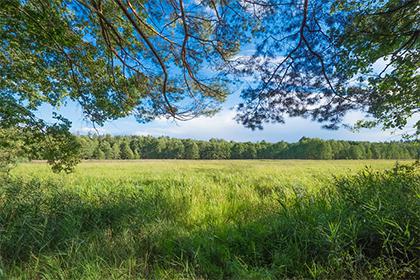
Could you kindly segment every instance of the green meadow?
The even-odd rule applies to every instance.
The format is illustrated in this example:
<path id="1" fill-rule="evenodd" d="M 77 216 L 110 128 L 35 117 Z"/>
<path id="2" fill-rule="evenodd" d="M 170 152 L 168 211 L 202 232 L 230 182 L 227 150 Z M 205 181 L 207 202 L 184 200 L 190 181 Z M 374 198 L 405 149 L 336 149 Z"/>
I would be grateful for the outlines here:
<path id="1" fill-rule="evenodd" d="M 53 174 L 45 163 L 21 163 L 13 170 L 11 176 L 1 181 L 0 198 L 0 275 L 5 279 L 416 279 L 419 275 L 420 172 L 414 167 L 396 167 L 393 160 L 351 161 L 270 160 L 228 161 L 141 160 L 137 161 L 89 161 L 81 163 L 72 174 Z M 398 163 L 410 165 L 412 160 Z"/>

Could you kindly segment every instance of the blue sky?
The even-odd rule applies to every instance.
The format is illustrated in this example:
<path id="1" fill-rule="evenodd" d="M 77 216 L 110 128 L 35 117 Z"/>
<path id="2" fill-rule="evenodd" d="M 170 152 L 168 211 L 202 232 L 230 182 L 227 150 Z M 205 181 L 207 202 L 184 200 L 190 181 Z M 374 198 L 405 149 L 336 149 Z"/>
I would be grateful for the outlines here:
<path id="1" fill-rule="evenodd" d="M 57 111 L 72 122 L 72 133 L 82 134 L 95 133 L 118 135 L 140 135 L 167 136 L 179 138 L 189 138 L 201 140 L 207 140 L 211 138 L 239 141 L 261 141 L 276 142 L 280 141 L 297 142 L 302 136 L 315 138 L 345 140 L 370 141 L 393 141 L 401 139 L 402 132 L 383 131 L 379 129 L 364 129 L 356 133 L 344 127 L 337 130 L 328 130 L 321 128 L 322 124 L 301 118 L 286 118 L 286 124 L 266 124 L 263 130 L 252 130 L 244 127 L 234 120 L 235 112 L 232 108 L 240 102 L 239 95 L 241 91 L 241 87 L 236 88 L 230 87 L 231 93 L 220 112 L 214 116 L 206 118 L 202 117 L 184 122 L 176 122 L 172 120 L 161 119 L 145 124 L 138 123 L 133 116 L 108 122 L 102 127 L 94 127 L 91 122 L 84 118 L 80 105 L 74 102 L 69 102 L 60 108 L 55 109 L 48 105 L 42 105 L 36 114 L 44 120 L 52 120 L 52 112 Z M 363 119 L 364 115 L 359 112 L 353 112 L 346 115 L 344 123 L 353 124 L 358 120 Z M 373 68 L 380 68 L 384 62 L 380 60 Z M 244 80 L 244 85 L 248 85 L 250 81 Z M 240 55 L 246 55 L 247 51 L 242 51 Z"/>
<path id="2" fill-rule="evenodd" d="M 61 107 L 57 111 L 72 121 L 72 132 L 81 134 L 94 133 L 118 135 L 138 135 L 167 136 L 179 138 L 190 138 L 203 140 L 207 140 L 211 138 L 220 138 L 228 140 L 241 141 L 259 141 L 263 140 L 271 142 L 284 141 L 293 142 L 298 141 L 302 136 L 311 137 L 318 137 L 324 139 L 359 140 L 366 141 L 385 141 L 400 140 L 399 134 L 394 134 L 376 129 L 366 129 L 356 133 L 344 128 L 334 131 L 321 128 L 321 124 L 300 118 L 288 118 L 285 124 L 272 124 L 266 125 L 264 129 L 253 131 L 244 127 L 233 119 L 236 111 L 229 109 L 239 101 L 237 91 L 228 100 L 220 112 L 211 118 L 206 118 L 202 117 L 184 122 L 175 122 L 171 120 L 159 119 L 147 124 L 139 124 L 133 117 L 129 117 L 113 121 L 108 122 L 102 127 L 97 127 L 96 132 L 91 122 L 85 120 L 80 106 L 75 103 L 70 102 L 65 106 Z M 44 104 L 38 112 L 38 116 L 48 120 L 51 119 L 51 114 L 54 109 Z M 351 123 L 363 117 L 361 113 L 354 112 L 347 115 L 344 122 Z"/>
<path id="3" fill-rule="evenodd" d="M 321 128 L 322 124 L 303 118 L 286 118 L 286 124 L 266 124 L 263 130 L 252 130 L 244 127 L 234 120 L 235 112 L 232 108 L 240 102 L 239 95 L 243 87 L 230 87 L 231 93 L 227 100 L 224 104 L 221 111 L 214 116 L 206 118 L 202 117 L 184 122 L 162 119 L 158 119 L 152 122 L 145 124 L 138 123 L 133 116 L 108 122 L 102 127 L 94 127 L 91 122 L 85 119 L 80 105 L 74 102 L 69 102 L 64 106 L 55 109 L 48 105 L 41 106 L 36 115 L 46 120 L 52 120 L 52 112 L 57 111 L 72 122 L 72 132 L 79 134 L 95 133 L 117 135 L 139 135 L 168 136 L 178 138 L 189 138 L 203 140 L 214 138 L 237 141 L 261 141 L 276 142 L 280 141 L 295 142 L 304 136 L 313 138 L 364 141 L 393 141 L 401 139 L 402 132 L 383 131 L 379 129 L 364 129 L 356 133 L 344 127 L 337 130 L 328 130 Z M 345 118 L 344 123 L 353 124 L 358 120 L 363 119 L 364 115 L 359 112 L 351 112 Z M 383 67 L 384 61 L 379 61 L 373 65 L 374 69 Z M 244 86 L 248 85 L 253 82 L 244 77 Z M 240 55 L 246 55 L 253 50 L 242 50 Z"/>
<path id="4" fill-rule="evenodd" d="M 179 138 L 189 138 L 205 140 L 212 138 L 220 138 L 228 140 L 243 141 L 259 141 L 263 140 L 271 142 L 284 141 L 293 142 L 298 141 L 302 136 L 311 137 L 316 137 L 324 139 L 358 140 L 367 141 L 386 141 L 399 140 L 401 133 L 393 134 L 389 131 L 385 132 L 379 129 L 363 130 L 359 132 L 353 132 L 348 129 L 343 128 L 334 131 L 321 128 L 321 124 L 300 118 L 286 118 L 286 124 L 271 124 L 265 125 L 264 129 L 253 131 L 244 127 L 233 119 L 235 115 L 235 111 L 230 108 L 240 103 L 239 95 L 241 88 L 235 88 L 220 112 L 211 118 L 198 118 L 185 122 L 175 122 L 171 120 L 161 119 L 145 124 L 141 124 L 136 121 L 134 117 L 130 117 L 108 122 L 102 127 L 94 129 L 92 123 L 84 119 L 81 107 L 73 102 L 68 102 L 67 105 L 57 109 L 52 108 L 48 105 L 42 105 L 37 114 L 40 118 L 48 120 L 51 119 L 52 111 L 57 111 L 72 122 L 72 132 L 81 134 L 94 133 L 118 135 L 138 135 L 167 136 Z M 345 123 L 351 124 L 358 120 L 363 118 L 363 114 L 355 112 L 348 114 L 345 119 Z M 253 54 L 255 51 L 252 45 L 244 45 L 237 56 L 245 56 Z M 378 65 L 373 66 L 374 69 L 383 67 L 383 61 L 379 61 Z M 254 82 L 250 80 L 244 77 L 244 84 Z"/>

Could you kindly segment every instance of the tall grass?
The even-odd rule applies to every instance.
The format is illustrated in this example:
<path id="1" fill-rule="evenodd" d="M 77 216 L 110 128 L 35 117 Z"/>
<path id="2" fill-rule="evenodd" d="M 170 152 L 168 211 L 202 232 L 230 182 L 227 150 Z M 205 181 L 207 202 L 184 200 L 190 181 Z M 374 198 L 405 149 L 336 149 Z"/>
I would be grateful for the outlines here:
<path id="1" fill-rule="evenodd" d="M 283 167 L 271 162 L 202 163 L 180 162 L 154 162 L 135 164 L 96 165 L 96 163 L 86 164 L 75 174 L 64 177 L 50 174 L 42 166 L 24 165 L 11 177 L 2 179 L 0 193 L 0 263 L 2 276 L 7 279 L 245 279 L 417 279 L 419 274 L 420 171 L 413 167 L 399 167 L 385 171 L 366 168 L 355 174 L 355 168 L 343 170 L 334 179 L 325 172 L 332 169 L 337 174 L 333 164 L 291 161 Z"/>

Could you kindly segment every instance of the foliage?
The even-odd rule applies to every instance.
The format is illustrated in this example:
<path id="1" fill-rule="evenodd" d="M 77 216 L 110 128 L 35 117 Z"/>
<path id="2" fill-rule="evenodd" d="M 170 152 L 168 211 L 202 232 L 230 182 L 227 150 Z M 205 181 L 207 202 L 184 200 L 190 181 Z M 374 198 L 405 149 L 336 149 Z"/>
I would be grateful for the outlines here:
<path id="1" fill-rule="evenodd" d="M 366 4 L 362 5 L 356 1 L 351 0 L 341 4 L 341 9 L 351 14 L 349 22 L 346 26 L 343 34 L 340 39 L 346 50 L 341 67 L 348 71 L 350 75 L 358 75 L 359 82 L 367 84 L 360 87 L 364 90 L 359 93 L 362 97 L 357 100 L 368 106 L 367 111 L 375 120 L 360 122 L 359 127 L 381 124 L 386 128 L 395 128 L 402 129 L 407 126 L 407 121 L 412 117 L 418 117 L 420 105 L 420 79 L 418 70 L 420 66 L 419 54 L 420 46 L 419 38 L 420 32 L 418 24 L 419 20 L 418 13 L 420 7 L 418 1 L 408 0 L 370 1 Z M 420 135 L 420 120 L 414 123 L 415 131 L 410 133 Z M 375 63 L 379 60 L 383 63 L 376 71 L 372 71 Z"/>
<path id="2" fill-rule="evenodd" d="M 1 92 L 7 92 L 19 102 L 25 101 L 29 103 L 27 108 L 33 109 L 43 103 L 58 105 L 67 97 L 81 104 L 87 117 L 94 122 L 101 124 L 106 120 L 122 117 L 135 113 L 139 120 L 146 121 L 157 116 L 171 116 L 180 118 L 210 113 L 224 97 L 223 86 L 208 78 L 204 82 L 197 71 L 204 61 L 220 59 L 221 54 L 226 56 L 235 51 L 232 44 L 226 46 L 226 38 L 217 34 L 218 25 L 198 25 L 201 21 L 193 16 L 202 13 L 206 5 L 185 8 L 189 11 L 171 25 L 166 26 L 168 30 L 163 33 L 158 31 L 162 26 L 153 26 L 158 22 L 170 20 L 183 8 L 182 2 L 165 5 L 165 11 L 159 13 L 160 5 L 152 1 L 113 1 L 51 0 L 41 3 L 34 1 L 2 0 L 0 28 L 2 54 L 0 64 L 3 81 L 0 86 Z M 199 45 L 206 40 L 214 40 L 220 54 L 216 54 L 216 50 L 211 50 L 211 44 L 205 43 L 205 48 Z M 194 98 L 195 103 L 188 106 L 187 98 Z M 183 38 L 174 36 L 172 32 L 185 34 Z"/>
<path id="3" fill-rule="evenodd" d="M 14 131 L 10 129 L 9 130 L 1 129 L 0 132 L 0 172 L 8 172 L 13 165 L 18 159 L 22 152 L 23 146 L 22 141 L 18 139 L 18 134 Z"/>
<path id="4" fill-rule="evenodd" d="M 38 141 L 39 149 L 51 147 L 48 151 L 56 170 L 70 170 L 77 161 L 74 157 L 79 151 L 68 131 L 70 123 L 61 116 L 56 116 L 59 124 L 48 124 L 43 120 L 37 120 L 34 113 L 42 105 L 52 105 L 55 111 L 69 101 L 80 104 L 86 118 L 96 124 L 102 125 L 107 121 L 133 114 L 139 122 L 146 122 L 159 117 L 187 120 L 202 115 L 213 115 L 226 98 L 229 86 L 236 83 L 248 84 L 249 76 L 254 79 L 242 92 L 243 103 L 239 105 L 237 120 L 251 128 L 262 128 L 265 121 L 284 122 L 284 115 L 310 117 L 325 124 L 329 128 L 338 128 L 346 113 L 353 110 L 362 110 L 374 118 L 361 121 L 355 127 L 369 127 L 380 124 L 385 128 L 405 128 L 408 120 L 419 113 L 419 58 L 418 1 L 410 0 L 365 1 L 341 0 L 310 0 L 280 2 L 273 0 L 241 1 L 148 1 L 54 0 L 40 1 L 0 0 L 0 114 L 1 128 L 14 130 L 24 126 L 32 139 Z M 212 158 L 230 158 L 225 144 L 216 141 L 207 145 Z M 182 147 L 179 143 L 170 157 L 183 158 Z M 55 148 L 42 142 L 44 138 L 55 139 Z M 386 63 L 382 69 L 373 69 L 378 60 Z M 240 51 L 247 52 L 252 45 L 256 53 L 244 56 Z M 420 121 L 414 124 L 415 136 L 419 131 Z M 98 149 L 96 157 L 103 156 Z M 132 151 L 135 158 L 139 152 Z"/>
<path id="5" fill-rule="evenodd" d="M 360 170 L 366 162 L 320 162 L 294 161 L 280 162 L 258 161 L 209 162 L 187 161 L 176 166 L 164 161 L 148 161 L 140 163 L 83 163 L 74 174 L 64 177 L 51 173 L 43 164 L 25 164 L 14 170 L 13 176 L 1 182 L 0 195 L 0 222 L 3 232 L 0 236 L 0 263 L 4 278 L 99 279 L 244 279 L 415 279 L 418 272 L 419 207 L 418 200 L 420 181 L 419 171 L 415 167 L 399 166 L 386 172 L 376 170 L 392 166 L 392 162 L 372 161 L 373 169 Z M 338 178 L 331 179 L 331 172 Z"/>
<path id="6" fill-rule="evenodd" d="M 80 145 L 75 136 L 69 132 L 70 122 L 57 115 L 53 115 L 57 123 L 51 124 L 47 124 L 43 121 L 36 118 L 32 112 L 24 106 L 15 104 L 13 98 L 6 94 L 0 97 L 0 164 L 6 171 L 20 158 L 42 158 L 47 160 L 51 164 L 54 171 L 63 171 L 70 172 L 79 161 L 79 149 Z"/>
<path id="7" fill-rule="evenodd" d="M 284 122 L 284 115 L 310 117 L 314 120 L 325 123 L 325 127 L 337 129 L 347 111 L 362 110 L 370 117 L 357 123 L 356 127 L 370 127 L 381 124 L 385 128 L 405 129 L 409 119 L 414 118 L 414 130 L 407 133 L 413 136 L 418 135 L 420 123 L 416 118 L 420 112 L 419 77 L 419 32 L 418 22 L 419 2 L 414 0 L 373 0 L 367 1 L 343 0 L 305 0 L 286 3 L 270 1 L 254 1 L 251 6 L 259 11 L 261 23 L 254 32 L 256 49 L 252 55 L 243 57 L 236 62 L 235 74 L 251 75 L 257 82 L 246 87 L 242 92 L 244 102 L 239 105 L 237 119 L 245 125 L 253 129 L 263 127 L 264 122 Z"/>
<path id="8" fill-rule="evenodd" d="M 210 4 L 184 8 L 183 2 L 168 1 L 163 12 L 156 1 L 108 1 L 58 0 L 38 1 L 0 0 L 0 86 L 1 122 L 14 129 L 23 124 L 44 138 L 54 138 L 57 127 L 40 130 L 39 125 L 45 128 L 47 124 L 40 120 L 35 121 L 35 111 L 43 104 L 52 105 L 56 109 L 70 101 L 80 104 L 86 118 L 100 126 L 106 121 L 134 114 L 140 122 L 145 122 L 160 116 L 181 119 L 213 114 L 225 97 L 224 78 L 203 78 L 200 71 L 204 62 L 216 63 L 222 56 L 227 58 L 237 50 L 233 42 L 239 40 L 230 35 L 238 32 L 222 34 L 219 29 L 223 22 L 213 25 L 206 23 L 204 11 Z M 75 163 L 67 153 L 77 154 L 77 150 L 68 150 L 64 155 L 60 150 L 75 148 L 72 137 L 66 132 L 71 141 L 64 143 L 62 137 L 58 142 L 64 145 L 61 149 L 51 149 L 47 152 L 59 152 L 50 156 L 53 162 L 60 161 L 55 167 L 65 164 L 69 167 Z M 174 21 L 164 28 L 153 24 Z M 65 127 L 60 127 L 61 133 L 69 127 L 65 121 Z M 229 25 L 225 30 L 235 30 L 235 26 Z M 181 9 L 183 17 L 177 17 Z M 183 39 L 175 34 L 184 34 Z M 34 121 L 28 121 L 29 115 Z"/>
<path id="9" fill-rule="evenodd" d="M 185 142 L 184 140 L 185 157 L 183 158 L 188 159 L 199 159 L 200 157 L 200 151 L 196 141 L 190 140 L 186 140 Z"/>
<path id="10" fill-rule="evenodd" d="M 128 142 L 122 142 L 120 145 L 120 158 L 123 159 L 133 159 L 134 157 L 134 155 L 130 147 L 127 143 Z"/>
<path id="11" fill-rule="evenodd" d="M 137 136 L 117 136 L 113 137 L 109 135 L 102 136 L 96 135 L 79 136 L 78 139 L 82 146 L 82 158 L 87 159 L 132 159 L 136 158 L 153 159 L 276 159 L 316 159 L 320 160 L 327 159 L 418 159 L 420 151 L 420 146 L 418 141 L 380 143 L 349 141 L 325 140 L 303 137 L 296 143 L 280 142 L 276 143 L 260 142 L 237 142 L 213 139 L 206 141 L 187 139 L 180 139 L 165 137 Z M 109 150 L 112 145 L 113 151 Z M 39 159 L 43 159 L 40 155 Z"/>

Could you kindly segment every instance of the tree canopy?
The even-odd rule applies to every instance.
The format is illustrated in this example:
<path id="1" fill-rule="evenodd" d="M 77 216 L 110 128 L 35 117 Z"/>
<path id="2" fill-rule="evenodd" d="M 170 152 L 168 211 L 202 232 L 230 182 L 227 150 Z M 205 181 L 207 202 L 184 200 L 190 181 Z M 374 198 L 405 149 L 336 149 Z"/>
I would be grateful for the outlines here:
<path id="1" fill-rule="evenodd" d="M 36 117 L 35 111 L 44 103 L 58 107 L 71 100 L 80 104 L 87 119 L 100 126 L 108 120 L 134 115 L 140 123 L 163 117 L 185 120 L 202 115 L 213 115 L 229 93 L 229 85 L 253 78 L 249 86 L 245 86 L 241 94 L 243 101 L 238 107 L 237 120 L 252 129 L 262 128 L 265 122 L 284 122 L 284 116 L 304 116 L 325 123 L 326 128 L 338 128 L 348 110 L 361 110 L 373 118 L 358 123 L 358 127 L 380 125 L 386 128 L 405 128 L 408 119 L 419 113 L 420 103 L 419 76 L 419 3 L 412 0 L 371 0 L 367 1 L 345 0 L 197 0 L 193 1 L 177 0 L 0 0 L 0 149 L 10 151 L 9 141 L 14 134 L 22 139 L 14 141 L 14 151 L 35 154 L 40 148 L 28 148 L 40 142 L 57 170 L 70 170 L 77 161 L 79 151 L 73 136 L 69 133 L 70 123 L 61 116 L 55 115 L 56 123 L 50 124 Z M 256 49 L 251 55 L 242 55 L 241 50 Z M 416 121 L 414 134 L 420 134 L 420 121 Z M 122 148 L 113 145 L 108 153 Z M 196 149 L 192 146 L 193 151 L 191 157 L 196 157 Z"/>
<path id="2" fill-rule="evenodd" d="M 298 142 L 290 143 L 284 141 L 273 143 L 263 141 L 259 142 L 237 142 L 220 139 L 212 139 L 208 141 L 188 139 L 180 139 L 167 137 L 137 136 L 121 136 L 99 135 L 90 135 L 76 136 L 82 147 L 81 158 L 86 159 L 161 159 L 199 159 L 203 160 L 244 159 L 305 159 L 320 160 L 343 159 L 418 159 L 420 155 L 420 143 L 415 141 L 370 142 L 337 140 L 324 140 L 316 138 L 302 137 Z M 120 148 L 111 153 L 110 146 Z M 39 154 L 35 159 L 44 159 L 43 154 Z"/>
<path id="3" fill-rule="evenodd" d="M 265 121 L 284 122 L 284 115 L 295 116 L 305 116 L 324 123 L 327 128 L 337 128 L 346 113 L 352 110 L 362 110 L 372 117 L 372 121 L 359 122 L 358 126 L 371 126 L 380 124 L 385 128 L 404 128 L 407 124 L 407 120 L 420 112 L 419 43 L 419 2 L 411 0 L 372 0 L 366 1 L 346 0 L 292 1 L 286 5 L 282 2 L 267 2 L 268 7 L 263 7 L 261 11 L 266 11 L 261 18 L 261 26 L 255 33 L 258 39 L 255 53 L 239 62 L 242 72 L 253 75 L 261 81 L 255 86 L 250 86 L 242 92 L 244 102 L 240 105 L 238 119 L 247 126 L 253 128 L 261 128 Z M 414 124 L 417 135 L 420 131 L 420 121 Z"/>

